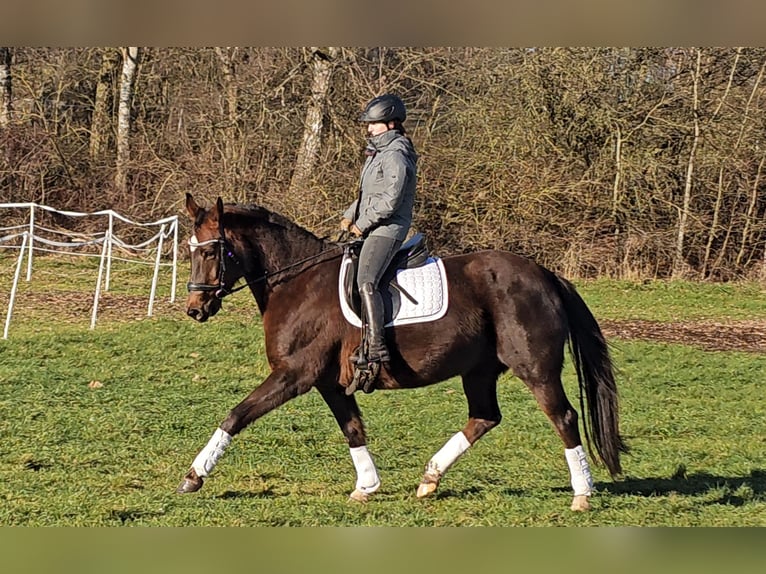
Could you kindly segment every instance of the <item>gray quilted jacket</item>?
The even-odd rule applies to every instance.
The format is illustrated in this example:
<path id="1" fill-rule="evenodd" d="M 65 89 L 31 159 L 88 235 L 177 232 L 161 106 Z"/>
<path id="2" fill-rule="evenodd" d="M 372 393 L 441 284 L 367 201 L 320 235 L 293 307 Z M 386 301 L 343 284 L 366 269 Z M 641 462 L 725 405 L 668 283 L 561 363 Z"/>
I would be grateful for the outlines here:
<path id="1" fill-rule="evenodd" d="M 417 178 L 417 154 L 408 138 L 392 129 L 368 140 L 374 153 L 367 157 L 361 171 L 360 186 L 361 190 L 360 197 L 352 203 L 344 213 L 344 217 L 355 223 L 365 237 L 369 235 L 383 236 L 404 241 L 411 225 Z"/>

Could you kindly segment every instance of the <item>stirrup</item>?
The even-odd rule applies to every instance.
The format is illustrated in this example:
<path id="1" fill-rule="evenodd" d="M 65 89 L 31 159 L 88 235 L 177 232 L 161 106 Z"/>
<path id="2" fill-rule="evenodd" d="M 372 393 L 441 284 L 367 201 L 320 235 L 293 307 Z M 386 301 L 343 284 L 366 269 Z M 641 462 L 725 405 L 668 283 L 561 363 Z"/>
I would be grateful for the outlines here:
<path id="1" fill-rule="evenodd" d="M 362 389 L 364 393 L 369 394 L 373 392 L 376 387 L 375 385 L 378 379 L 381 367 L 381 361 L 376 361 L 374 362 L 368 363 L 368 371 L 370 375 L 364 379 Z"/>
<path id="2" fill-rule="evenodd" d="M 375 383 L 380 372 L 380 362 L 367 362 L 361 365 L 356 363 L 351 383 L 345 388 L 345 394 L 350 396 L 361 386 L 362 390 L 368 394 L 375 390 Z"/>

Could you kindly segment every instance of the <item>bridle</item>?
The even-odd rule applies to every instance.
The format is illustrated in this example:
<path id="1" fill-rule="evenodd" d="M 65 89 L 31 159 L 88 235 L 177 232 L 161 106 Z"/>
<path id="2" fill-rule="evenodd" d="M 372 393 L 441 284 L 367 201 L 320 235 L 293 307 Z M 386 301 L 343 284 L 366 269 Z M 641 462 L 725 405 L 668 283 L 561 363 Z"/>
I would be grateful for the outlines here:
<path id="1" fill-rule="evenodd" d="M 213 284 L 209 283 L 197 283 L 189 281 L 187 285 L 188 292 L 214 292 L 215 297 L 220 299 L 245 287 L 247 284 L 234 289 L 230 289 L 225 286 L 224 278 L 226 271 L 226 264 L 227 258 L 232 260 L 235 264 L 240 265 L 224 236 L 200 242 L 197 242 L 194 235 L 188 242 L 192 251 L 199 247 L 215 244 L 219 246 L 218 262 L 217 283 Z"/>
<path id="2" fill-rule="evenodd" d="M 219 300 L 245 288 L 267 280 L 272 277 L 325 255 L 332 250 L 324 250 L 314 255 L 305 258 L 273 272 L 268 272 L 235 288 L 226 287 L 224 279 L 226 272 L 226 261 L 231 260 L 235 265 L 242 266 L 222 232 L 220 237 L 198 242 L 194 236 L 187 242 L 192 250 L 200 247 L 215 244 L 219 245 L 218 262 L 217 283 L 205 283 L 187 282 L 187 292 L 214 292 L 214 296 Z M 335 244 L 334 248 L 343 249 L 341 245 Z"/>

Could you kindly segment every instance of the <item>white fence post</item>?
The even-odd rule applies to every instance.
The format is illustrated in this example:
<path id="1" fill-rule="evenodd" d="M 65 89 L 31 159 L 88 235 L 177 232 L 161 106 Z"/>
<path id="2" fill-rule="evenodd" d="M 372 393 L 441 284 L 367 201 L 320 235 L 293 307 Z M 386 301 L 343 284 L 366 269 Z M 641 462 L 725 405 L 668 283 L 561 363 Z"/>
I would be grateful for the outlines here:
<path id="1" fill-rule="evenodd" d="M 154 300 L 155 296 L 157 283 L 162 250 L 165 228 L 165 224 L 162 224 L 159 234 L 156 258 L 150 294 L 148 309 L 148 317 L 152 316 Z"/>
<path id="2" fill-rule="evenodd" d="M 107 254 L 106 275 L 104 291 L 109 291 L 110 285 L 111 268 L 112 252 L 112 243 L 114 220 L 113 216 L 113 212 L 109 209 L 109 219 L 108 230 L 106 240 L 108 244 L 107 249 Z"/>
<path id="3" fill-rule="evenodd" d="M 21 264 L 24 256 L 25 247 L 29 236 L 27 232 L 24 231 L 21 249 L 19 251 L 19 255 L 14 276 L 13 286 L 12 286 L 4 330 L 3 339 L 8 339 L 8 332 L 12 314 L 21 268 Z"/>
<path id="4" fill-rule="evenodd" d="M 90 329 L 94 329 L 96 321 L 99 301 L 100 297 L 103 272 L 104 270 L 104 262 L 106 257 L 107 245 L 107 241 L 105 237 L 102 246 L 101 257 L 99 267 L 98 277 L 94 297 L 94 301 L 92 311 Z"/>
<path id="5" fill-rule="evenodd" d="M 176 218 L 172 223 L 174 236 L 173 243 L 172 273 L 171 286 L 171 296 L 170 301 L 171 303 L 175 302 L 177 283 L 177 268 L 178 246 L 178 219 Z"/>
<path id="6" fill-rule="evenodd" d="M 31 279 L 32 268 L 33 252 L 33 248 L 35 233 L 35 204 L 30 204 L 29 236 L 27 271 L 26 280 L 28 283 Z"/>

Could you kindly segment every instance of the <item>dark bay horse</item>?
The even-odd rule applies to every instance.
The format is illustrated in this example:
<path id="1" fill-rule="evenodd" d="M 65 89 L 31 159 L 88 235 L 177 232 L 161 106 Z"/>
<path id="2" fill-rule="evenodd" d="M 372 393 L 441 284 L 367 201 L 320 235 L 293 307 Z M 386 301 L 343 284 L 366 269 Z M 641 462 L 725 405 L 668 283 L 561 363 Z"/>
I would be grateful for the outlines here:
<path id="1" fill-rule="evenodd" d="M 526 384 L 562 440 L 574 495 L 571 510 L 588 510 L 593 481 L 578 427 L 578 414 L 567 399 L 561 381 L 565 345 L 569 345 L 579 383 L 581 409 L 586 440 L 613 477 L 621 474 L 620 453 L 628 450 L 619 433 L 618 398 L 610 355 L 599 325 L 571 283 L 529 260 L 503 251 L 485 251 L 443 258 L 450 291 L 448 311 L 435 322 L 403 325 L 386 329 L 392 362 L 381 370 L 378 389 L 416 388 L 460 376 L 468 404 L 468 421 L 428 462 L 416 496 L 423 497 L 434 493 L 445 472 L 467 449 L 502 420 L 495 389 L 499 374 L 509 370 Z M 350 357 L 360 340 L 360 331 L 344 319 L 338 300 L 340 246 L 321 239 L 282 216 L 261 207 L 218 203 L 209 209 L 201 208 L 188 193 L 185 206 L 193 222 L 191 269 L 186 314 L 202 323 L 220 311 L 222 297 L 233 292 L 235 283 L 243 279 L 253 295 L 262 317 L 270 375 L 231 411 L 196 458 L 177 492 L 197 492 L 235 435 L 263 415 L 315 387 L 330 408 L 347 441 L 358 478 L 351 499 L 364 501 L 381 486 L 378 473 L 366 445 L 365 429 L 355 396 L 344 393 L 352 378 Z"/>

